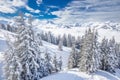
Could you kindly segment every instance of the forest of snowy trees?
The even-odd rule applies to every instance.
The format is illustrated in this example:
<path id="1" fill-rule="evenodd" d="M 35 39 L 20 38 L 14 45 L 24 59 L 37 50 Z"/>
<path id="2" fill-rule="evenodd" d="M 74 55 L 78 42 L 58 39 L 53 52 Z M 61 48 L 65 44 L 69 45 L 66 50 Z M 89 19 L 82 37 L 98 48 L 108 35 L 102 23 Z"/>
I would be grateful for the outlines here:
<path id="1" fill-rule="evenodd" d="M 98 41 L 98 35 L 97 31 L 95 31 L 90 29 L 87 31 L 86 32 L 84 36 L 82 36 L 80 45 L 82 46 L 80 48 L 78 53 L 77 51 L 78 50 L 74 48 L 74 44 L 72 50 L 72 51 L 69 57 L 68 63 L 68 67 L 69 69 L 74 68 L 79 68 L 79 70 L 83 72 L 90 73 L 94 72 L 98 70 L 104 70 L 109 72 L 114 73 L 116 68 L 120 68 L 120 44 L 116 43 L 114 37 L 110 40 L 109 40 L 105 38 L 103 39 L 101 43 L 99 42 Z"/>
<path id="2" fill-rule="evenodd" d="M 109 72 L 114 73 L 116 68 L 120 68 L 120 44 L 115 41 L 114 37 L 110 40 L 109 40 L 105 38 L 100 42 L 98 42 L 98 35 L 97 30 L 93 30 L 89 28 L 82 37 L 79 36 L 76 38 L 73 36 L 69 34 L 68 35 L 64 34 L 63 36 L 59 35 L 58 37 L 54 36 L 51 32 L 47 32 L 35 33 L 34 29 L 33 31 L 33 26 L 32 21 L 34 20 L 30 16 L 26 23 L 22 14 L 18 17 L 16 17 L 15 21 L 15 25 L 17 28 L 15 32 L 14 30 L 15 35 L 15 39 L 13 40 L 11 40 L 7 35 L 7 43 L 9 48 L 5 53 L 5 62 L 4 71 L 5 79 L 8 80 L 40 80 L 40 78 L 44 77 L 50 74 L 61 71 L 62 69 L 62 57 L 56 58 L 59 57 L 55 54 L 54 56 L 51 56 L 47 48 L 45 52 L 41 52 L 41 47 L 39 46 L 43 46 L 42 40 L 46 41 L 53 44 L 58 45 L 58 50 L 61 51 L 63 50 L 63 46 L 69 47 L 71 48 L 71 52 L 68 59 L 68 69 L 77 68 L 79 68 L 79 71 L 90 73 L 94 72 L 100 69 L 100 70 L 104 70 Z"/>
<path id="3" fill-rule="evenodd" d="M 8 80 L 41 80 L 39 79 L 50 74 L 57 72 L 61 70 L 62 62 L 61 58 L 59 61 L 56 57 L 58 57 L 55 55 L 54 59 L 52 59 L 50 54 L 46 51 L 47 52 L 41 52 L 40 47 L 41 46 L 42 46 L 41 38 L 40 38 L 39 34 L 35 34 L 32 28 L 33 28 L 32 22 L 32 18 L 30 17 L 28 20 L 27 24 L 25 23 L 24 18 L 21 13 L 21 16 L 17 17 L 15 20 L 15 22 L 18 27 L 17 31 L 16 32 L 15 39 L 13 42 L 8 36 L 7 40 L 8 39 L 7 41 L 9 49 L 5 52 L 5 64 L 4 69 L 5 79 Z M 42 56 L 43 54 L 44 56 L 44 57 Z"/>

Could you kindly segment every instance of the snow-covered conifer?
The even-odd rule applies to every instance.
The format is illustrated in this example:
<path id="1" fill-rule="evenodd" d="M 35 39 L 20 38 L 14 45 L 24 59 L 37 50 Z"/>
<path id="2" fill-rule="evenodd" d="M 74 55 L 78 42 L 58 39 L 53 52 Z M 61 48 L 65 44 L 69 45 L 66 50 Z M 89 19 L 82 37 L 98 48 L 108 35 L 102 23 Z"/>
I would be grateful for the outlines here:
<path id="1" fill-rule="evenodd" d="M 53 58 L 53 68 L 55 72 L 58 72 L 58 63 L 56 53 Z"/>
<path id="2" fill-rule="evenodd" d="M 63 41 L 61 37 L 59 41 L 58 48 L 61 52 L 63 50 L 62 46 L 63 48 Z"/>
<path id="3" fill-rule="evenodd" d="M 60 56 L 58 60 L 58 69 L 59 71 L 62 70 L 62 65 L 63 61 L 62 63 L 62 57 Z"/>
<path id="4" fill-rule="evenodd" d="M 78 67 L 79 59 L 80 57 L 78 52 L 75 48 L 75 44 L 72 45 L 72 50 L 69 56 L 68 61 L 68 69 L 74 68 Z"/>

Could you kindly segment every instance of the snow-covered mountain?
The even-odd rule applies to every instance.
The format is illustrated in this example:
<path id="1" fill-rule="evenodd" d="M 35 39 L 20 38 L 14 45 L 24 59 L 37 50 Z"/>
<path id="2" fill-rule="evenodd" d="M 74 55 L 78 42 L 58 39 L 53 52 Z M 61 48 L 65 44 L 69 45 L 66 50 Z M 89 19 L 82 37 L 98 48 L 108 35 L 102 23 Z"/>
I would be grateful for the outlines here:
<path id="1" fill-rule="evenodd" d="M 95 22 L 97 23 L 89 23 L 83 24 L 79 27 L 67 27 L 60 25 L 58 25 L 62 27 L 57 27 L 56 25 L 54 26 L 55 25 L 51 26 L 46 26 L 48 25 L 42 26 L 38 25 L 37 28 L 44 31 L 49 32 L 49 31 L 55 35 L 55 36 L 67 34 L 71 34 L 72 36 L 76 36 L 75 37 L 84 35 L 85 31 L 89 29 L 90 28 L 91 28 L 98 31 L 99 36 L 98 37 L 100 42 L 104 37 L 105 37 L 109 39 L 110 39 L 114 36 L 116 41 L 119 42 L 120 42 L 120 37 L 119 39 L 120 33 L 120 23 L 111 23 L 109 22 L 105 23 L 101 23 Z"/>

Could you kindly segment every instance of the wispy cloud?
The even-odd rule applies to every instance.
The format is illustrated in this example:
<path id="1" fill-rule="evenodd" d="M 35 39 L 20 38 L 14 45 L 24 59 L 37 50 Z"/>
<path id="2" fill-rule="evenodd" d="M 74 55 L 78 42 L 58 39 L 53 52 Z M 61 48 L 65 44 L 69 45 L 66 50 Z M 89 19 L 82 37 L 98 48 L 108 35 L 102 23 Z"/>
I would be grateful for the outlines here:
<path id="1" fill-rule="evenodd" d="M 30 7 L 26 5 L 25 8 L 29 11 L 33 13 L 40 13 L 40 10 L 36 9 L 36 10 L 32 8 L 30 8 Z"/>
<path id="2" fill-rule="evenodd" d="M 0 0 L 0 12 L 5 13 L 14 13 L 18 10 L 15 8 L 20 7 L 25 6 L 25 5 L 27 1 L 25 0 Z"/>
<path id="3" fill-rule="evenodd" d="M 0 0 L 0 12 L 5 13 L 12 13 L 10 14 L 14 13 L 19 10 L 19 8 L 25 7 L 23 8 L 25 8 L 29 11 L 35 13 L 40 13 L 40 10 L 38 9 L 34 10 L 34 9 L 29 7 L 27 4 L 28 0 Z M 39 3 L 43 1 L 41 0 L 37 0 L 37 4 L 41 4 Z"/>
<path id="4" fill-rule="evenodd" d="M 58 11 L 53 12 L 51 13 L 58 16 L 58 18 L 54 20 L 58 23 L 77 23 L 75 22 L 80 23 L 82 20 L 82 22 L 87 21 L 105 21 L 109 20 L 114 21 L 119 21 L 120 23 L 120 0 L 73 0 L 72 2 L 68 4 L 65 8 Z"/>

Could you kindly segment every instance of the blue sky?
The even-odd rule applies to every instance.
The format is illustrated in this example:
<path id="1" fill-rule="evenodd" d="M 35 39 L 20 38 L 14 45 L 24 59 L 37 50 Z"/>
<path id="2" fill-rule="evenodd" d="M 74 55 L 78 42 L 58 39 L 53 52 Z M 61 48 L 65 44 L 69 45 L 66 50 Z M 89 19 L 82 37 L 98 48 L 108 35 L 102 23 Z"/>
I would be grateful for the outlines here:
<path id="1" fill-rule="evenodd" d="M 17 16 L 18 12 L 21 11 L 25 14 L 26 17 L 30 15 L 31 15 L 35 18 L 41 20 L 50 20 L 55 22 L 56 23 L 66 23 L 64 24 L 75 23 L 86 22 L 93 21 L 91 22 L 98 21 L 102 22 L 109 21 L 120 22 L 120 0 L 0 0 L 0 20 L 8 20 L 16 16 Z"/>

